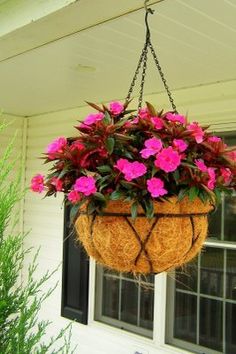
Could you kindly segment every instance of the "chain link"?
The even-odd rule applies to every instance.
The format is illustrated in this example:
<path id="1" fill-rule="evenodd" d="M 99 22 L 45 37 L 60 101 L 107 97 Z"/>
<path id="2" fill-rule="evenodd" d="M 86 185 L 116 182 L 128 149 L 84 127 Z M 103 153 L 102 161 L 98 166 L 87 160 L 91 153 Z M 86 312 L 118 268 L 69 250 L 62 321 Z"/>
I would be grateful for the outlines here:
<path id="1" fill-rule="evenodd" d="M 166 91 L 171 105 L 173 109 L 173 111 L 177 113 L 177 108 L 174 102 L 174 100 L 171 93 L 166 80 L 163 72 L 159 61 L 154 49 L 151 42 L 149 42 L 149 47 L 153 56 L 154 60 L 160 75 L 162 81 Z"/>
<path id="2" fill-rule="evenodd" d="M 128 92 L 126 99 L 126 101 L 129 101 L 133 92 L 134 87 L 139 73 L 139 71 L 141 67 L 143 62 L 143 58 L 145 54 L 146 47 L 147 47 L 145 42 L 144 48 L 142 50 L 138 63 L 136 70 L 129 89 Z"/>
<path id="3" fill-rule="evenodd" d="M 142 70 L 140 88 L 138 102 L 138 110 L 141 108 L 143 99 L 143 95 L 145 79 L 147 66 L 148 53 L 148 49 L 149 47 L 159 73 L 165 89 L 167 93 L 170 103 L 172 107 L 173 111 L 177 113 L 177 108 L 175 104 L 170 90 L 168 86 L 158 58 L 152 45 L 150 37 L 151 37 L 148 22 L 148 15 L 149 13 L 153 14 L 153 10 L 149 8 L 149 9 L 146 10 L 145 18 L 146 30 L 146 38 L 145 43 L 140 56 L 137 67 L 134 74 L 126 99 L 126 101 L 129 101 L 133 92 L 140 70 L 142 66 Z"/>
<path id="4" fill-rule="evenodd" d="M 143 65 L 141 79 L 140 88 L 138 104 L 138 110 L 140 110 L 142 106 L 143 96 L 144 86 L 146 73 L 147 65 L 147 61 L 148 47 L 148 43 L 147 41 L 145 48 L 144 48 Z"/>

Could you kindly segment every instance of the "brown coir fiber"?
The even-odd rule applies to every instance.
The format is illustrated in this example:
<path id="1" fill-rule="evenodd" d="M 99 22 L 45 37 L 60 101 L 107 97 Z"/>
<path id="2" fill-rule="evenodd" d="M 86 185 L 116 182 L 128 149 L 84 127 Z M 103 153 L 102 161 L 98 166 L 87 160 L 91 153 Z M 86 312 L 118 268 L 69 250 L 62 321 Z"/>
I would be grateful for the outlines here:
<path id="1" fill-rule="evenodd" d="M 155 216 L 151 219 L 146 218 L 142 210 L 138 210 L 138 217 L 134 220 L 130 217 L 130 204 L 125 202 L 117 201 L 111 201 L 104 211 L 103 215 L 89 216 L 83 210 L 76 220 L 75 227 L 79 238 L 89 255 L 94 258 L 97 262 L 109 268 L 122 272 L 127 272 L 147 274 L 152 272 L 157 273 L 169 270 L 182 265 L 196 256 L 201 249 L 207 234 L 208 223 L 207 220 L 207 214 L 215 207 L 209 203 L 204 204 L 199 198 L 191 203 L 187 197 L 179 203 L 176 197 L 172 197 L 167 201 L 154 203 Z"/>

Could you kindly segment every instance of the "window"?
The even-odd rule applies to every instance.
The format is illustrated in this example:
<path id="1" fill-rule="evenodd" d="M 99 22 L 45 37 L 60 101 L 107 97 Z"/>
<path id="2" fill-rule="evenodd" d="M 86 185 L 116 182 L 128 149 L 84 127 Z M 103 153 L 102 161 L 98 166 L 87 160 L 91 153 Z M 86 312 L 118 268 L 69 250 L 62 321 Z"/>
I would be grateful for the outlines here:
<path id="1" fill-rule="evenodd" d="M 208 354 L 221 353 L 231 354 L 236 353 L 236 243 L 236 195 L 229 197 L 222 196 L 222 204 L 214 214 L 210 216 L 209 225 L 209 237 L 207 240 L 205 250 L 191 263 L 184 268 L 176 271 L 174 279 L 168 279 L 167 323 L 167 342 L 189 350 Z M 225 139 L 230 145 L 235 145 L 236 139 L 231 137 Z"/>
<path id="2" fill-rule="evenodd" d="M 102 266 L 97 266 L 96 277 L 96 307 L 95 319 L 101 322 L 123 329 L 148 337 L 152 338 L 153 326 L 154 291 L 154 277 L 153 275 L 145 277 L 136 276 L 136 278 L 129 274 L 122 273 L 118 273 L 106 270 Z"/>

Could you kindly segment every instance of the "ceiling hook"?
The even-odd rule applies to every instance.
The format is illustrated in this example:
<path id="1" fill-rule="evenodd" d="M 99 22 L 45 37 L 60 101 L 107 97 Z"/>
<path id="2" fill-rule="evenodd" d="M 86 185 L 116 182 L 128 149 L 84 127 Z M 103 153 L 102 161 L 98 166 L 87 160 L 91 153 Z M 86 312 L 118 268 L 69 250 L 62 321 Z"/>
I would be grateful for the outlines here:
<path id="1" fill-rule="evenodd" d="M 144 3 L 144 7 L 146 12 L 149 13 L 153 14 L 154 12 L 154 10 L 150 8 L 148 8 L 147 3 L 151 0 L 145 0 Z"/>

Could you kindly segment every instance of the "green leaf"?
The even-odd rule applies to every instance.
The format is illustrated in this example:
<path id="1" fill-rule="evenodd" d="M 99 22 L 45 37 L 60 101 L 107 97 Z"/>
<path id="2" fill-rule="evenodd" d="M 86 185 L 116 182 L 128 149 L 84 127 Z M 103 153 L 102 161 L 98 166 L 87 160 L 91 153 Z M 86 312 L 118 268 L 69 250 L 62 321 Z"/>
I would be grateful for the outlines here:
<path id="1" fill-rule="evenodd" d="M 145 209 L 146 211 L 146 215 L 148 218 L 152 218 L 154 214 L 154 209 L 152 200 L 144 200 Z"/>
<path id="2" fill-rule="evenodd" d="M 186 189 L 181 189 L 178 195 L 178 201 L 179 201 L 183 200 L 186 195 L 187 195 L 188 191 L 187 187 Z"/>
<path id="3" fill-rule="evenodd" d="M 121 199 L 122 195 L 123 195 L 121 191 L 115 191 L 111 193 L 110 198 L 112 200 L 116 200 Z"/>
<path id="4" fill-rule="evenodd" d="M 216 188 L 214 191 L 216 198 L 217 205 L 218 204 L 220 204 L 222 200 L 222 192 L 218 189 Z"/>
<path id="5" fill-rule="evenodd" d="M 152 116 L 156 116 L 157 114 L 155 109 L 153 105 L 148 102 L 145 102 L 147 106 L 149 112 Z"/>
<path id="6" fill-rule="evenodd" d="M 175 170 L 173 174 L 173 176 L 177 185 L 179 183 L 180 175 L 179 170 Z"/>
<path id="7" fill-rule="evenodd" d="M 93 194 L 93 197 L 98 200 L 102 201 L 106 201 L 106 200 L 103 194 L 99 192 L 97 192 Z"/>
<path id="8" fill-rule="evenodd" d="M 109 154 L 113 154 L 112 153 L 114 149 L 115 143 L 115 139 L 111 137 L 107 138 L 107 139 L 105 143 L 107 150 Z"/>
<path id="9" fill-rule="evenodd" d="M 87 211 L 89 215 L 93 214 L 96 210 L 96 203 L 95 205 L 94 201 L 90 201 L 87 207 Z"/>
<path id="10" fill-rule="evenodd" d="M 188 193 L 189 195 L 189 197 L 190 201 L 194 201 L 198 195 L 199 193 L 199 189 L 195 186 L 194 186 L 190 188 Z"/>
<path id="11" fill-rule="evenodd" d="M 105 202 L 106 200 L 105 196 L 100 192 L 97 192 L 93 194 L 93 198 L 99 201 Z"/>
<path id="12" fill-rule="evenodd" d="M 101 165 L 103 166 L 99 166 L 98 165 L 97 170 L 102 173 L 111 172 L 112 171 L 110 166 L 108 165 Z"/>
<path id="13" fill-rule="evenodd" d="M 103 119 L 102 122 L 107 125 L 111 124 L 112 120 L 110 115 L 108 111 L 105 111 L 105 114 Z"/>
<path id="14" fill-rule="evenodd" d="M 73 206 L 70 210 L 70 218 L 71 222 L 73 222 L 77 215 L 79 209 L 79 205 L 77 204 Z"/>
<path id="15" fill-rule="evenodd" d="M 103 114 L 104 110 L 97 105 L 93 103 L 86 101 L 85 102 L 96 110 L 102 112 Z"/>
<path id="16" fill-rule="evenodd" d="M 127 189 L 132 189 L 134 186 L 135 185 L 131 182 L 132 183 L 124 181 L 120 181 L 120 184 Z"/>
<path id="17" fill-rule="evenodd" d="M 137 217 L 138 207 L 139 204 L 136 200 L 131 206 L 131 213 L 132 219 L 135 219 Z"/>

